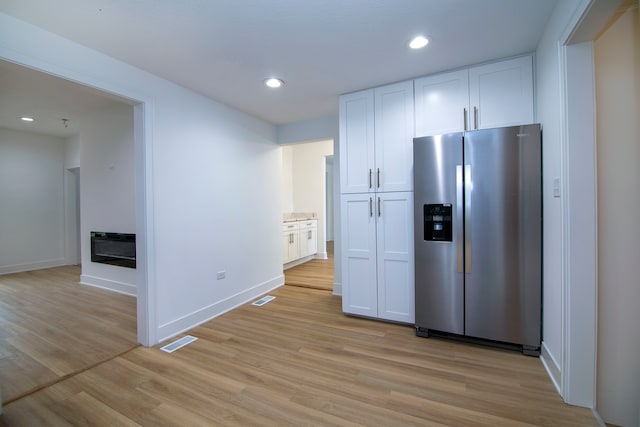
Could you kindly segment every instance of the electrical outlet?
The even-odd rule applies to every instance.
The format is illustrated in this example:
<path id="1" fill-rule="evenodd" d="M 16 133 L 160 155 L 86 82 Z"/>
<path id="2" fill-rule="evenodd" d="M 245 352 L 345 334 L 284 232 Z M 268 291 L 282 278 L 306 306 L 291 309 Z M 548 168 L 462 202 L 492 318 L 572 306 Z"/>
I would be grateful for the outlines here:
<path id="1" fill-rule="evenodd" d="M 226 271 L 222 270 L 222 271 L 217 272 L 217 280 L 220 280 L 225 278 L 226 276 Z"/>

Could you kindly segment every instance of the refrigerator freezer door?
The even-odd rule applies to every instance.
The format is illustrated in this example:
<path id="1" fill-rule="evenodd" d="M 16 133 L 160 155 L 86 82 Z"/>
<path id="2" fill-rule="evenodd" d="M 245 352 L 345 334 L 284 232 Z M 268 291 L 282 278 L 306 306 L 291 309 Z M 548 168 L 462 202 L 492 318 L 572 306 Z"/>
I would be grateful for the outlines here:
<path id="1" fill-rule="evenodd" d="M 525 345 L 536 348 L 540 346 L 541 254 L 541 150 L 539 124 L 468 132 L 465 136 L 464 148 L 466 199 L 465 213 L 466 261 L 465 288 L 465 334 L 469 336 Z"/>
<path id="2" fill-rule="evenodd" d="M 462 234 L 462 132 L 414 139 L 414 215 L 415 265 L 415 322 L 417 328 L 460 334 L 464 334 L 464 304 Z"/>

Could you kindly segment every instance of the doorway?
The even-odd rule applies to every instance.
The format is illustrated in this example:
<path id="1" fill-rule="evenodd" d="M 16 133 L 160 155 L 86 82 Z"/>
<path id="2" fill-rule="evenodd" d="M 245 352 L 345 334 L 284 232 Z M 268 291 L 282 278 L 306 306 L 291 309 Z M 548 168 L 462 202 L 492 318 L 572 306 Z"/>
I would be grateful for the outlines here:
<path id="1" fill-rule="evenodd" d="M 33 391 L 136 346 L 141 338 L 136 325 L 147 321 L 136 307 L 135 288 L 133 296 L 80 285 L 82 251 L 88 249 L 88 239 L 80 231 L 82 210 L 80 206 L 80 145 L 82 140 L 77 125 L 89 114 L 99 123 L 102 109 L 115 105 L 126 105 L 131 124 L 130 139 L 131 150 L 127 157 L 133 158 L 136 151 L 136 164 L 131 160 L 129 187 L 133 188 L 139 153 L 133 146 L 144 143 L 134 128 L 144 127 L 143 117 L 132 101 L 17 64 L 0 60 L 3 77 L 0 83 L 4 103 L 22 108 L 34 107 L 35 125 L 3 123 L 3 127 L 8 130 L 0 144 L 11 144 L 16 148 L 6 160 L 15 165 L 16 174 L 35 169 L 39 173 L 30 175 L 29 186 L 11 189 L 24 201 L 28 199 L 32 203 L 13 203 L 14 208 L 23 206 L 24 212 L 15 211 L 10 221 L 27 224 L 37 211 L 54 212 L 55 224 L 47 224 L 45 232 L 39 233 L 40 240 L 24 238 L 16 241 L 27 256 L 19 257 L 17 246 L 13 246 L 14 259 L 6 259 L 0 277 L 0 300 L 4 303 L 0 309 L 0 330 L 4 331 L 0 368 L 0 381 L 3 385 L 2 396 L 5 404 Z M 131 201 L 132 227 L 136 228 L 142 213 L 133 196 Z M 99 183 L 97 176 L 104 170 L 83 169 L 89 178 Z M 146 283 L 136 289 L 146 302 Z M 15 175 L 11 182 L 26 182 Z M 55 183 L 56 192 L 48 191 L 51 183 Z M 52 171 L 40 166 L 46 160 Z M 135 198 L 142 198 L 137 185 Z M 83 189 L 90 188 L 91 184 L 83 183 Z M 48 240 L 46 246 L 41 241 L 45 236 Z M 109 140 L 108 134 L 102 131 L 105 140 Z M 146 269 L 145 259 L 139 263 Z M 95 130 L 88 139 L 94 140 Z M 93 156 L 99 159 L 103 151 Z M 13 115 L 18 119 L 24 112 Z"/>
<path id="2" fill-rule="evenodd" d="M 313 214 L 318 218 L 317 253 L 313 259 L 297 266 L 285 270 L 285 284 L 333 291 L 334 277 L 333 238 L 334 234 L 333 225 L 333 139 L 323 140 L 286 145 L 282 147 L 283 163 L 283 214 L 304 212 Z"/>

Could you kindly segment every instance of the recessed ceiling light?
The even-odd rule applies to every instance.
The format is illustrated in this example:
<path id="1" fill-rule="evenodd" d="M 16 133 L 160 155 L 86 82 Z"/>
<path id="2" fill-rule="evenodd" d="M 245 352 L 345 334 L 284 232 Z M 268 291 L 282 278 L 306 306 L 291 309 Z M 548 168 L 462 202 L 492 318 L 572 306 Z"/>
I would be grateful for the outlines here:
<path id="1" fill-rule="evenodd" d="M 28 122 L 33 122 L 34 120 L 34 118 L 30 117 L 21 117 L 21 120 Z"/>
<path id="2" fill-rule="evenodd" d="M 276 78 L 269 78 L 264 80 L 265 85 L 271 88 L 278 88 L 284 85 L 284 81 L 280 79 Z"/>
<path id="3" fill-rule="evenodd" d="M 419 49 L 424 47 L 429 43 L 429 39 L 427 37 L 423 36 L 417 36 L 410 41 L 409 46 L 412 49 Z"/>

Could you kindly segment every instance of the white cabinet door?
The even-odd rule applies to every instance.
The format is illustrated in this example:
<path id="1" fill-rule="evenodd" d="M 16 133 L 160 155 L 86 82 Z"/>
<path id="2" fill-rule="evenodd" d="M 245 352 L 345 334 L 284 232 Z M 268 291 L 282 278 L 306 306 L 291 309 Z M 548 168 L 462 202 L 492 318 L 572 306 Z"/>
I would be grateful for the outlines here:
<path id="1" fill-rule="evenodd" d="M 373 202 L 374 195 L 364 194 L 347 194 L 341 196 L 342 276 L 343 287 L 342 306 L 345 313 L 374 317 L 378 315 L 376 268 L 376 226 Z"/>
<path id="2" fill-rule="evenodd" d="M 534 119 L 533 104 L 533 83 L 532 56 L 527 56 L 470 68 L 469 73 L 469 79 L 471 112 L 469 129 L 478 129 L 499 127 L 533 123 Z"/>
<path id="3" fill-rule="evenodd" d="M 413 81 L 406 81 L 374 89 L 375 131 L 375 150 L 374 189 L 378 192 L 403 191 L 413 191 L 413 153 L 414 119 Z"/>
<path id="4" fill-rule="evenodd" d="M 282 243 L 283 241 L 283 264 L 285 264 L 296 259 L 300 258 L 300 251 L 298 230 L 296 230 L 287 232 L 283 232 Z"/>
<path id="5" fill-rule="evenodd" d="M 342 209 L 343 218 L 342 226 L 343 304 L 343 312 L 373 317 L 413 324 L 415 319 L 414 292 L 413 206 L 413 192 L 408 192 L 342 195 Z"/>
<path id="6" fill-rule="evenodd" d="M 289 232 L 283 232 L 282 241 L 282 254 L 283 264 L 285 264 L 290 261 L 291 261 L 290 256 L 289 248 L 291 241 Z"/>
<path id="7" fill-rule="evenodd" d="M 287 222 L 282 225 L 283 234 L 282 241 L 283 260 L 283 264 L 285 264 L 298 258 L 299 258 L 299 243 L 298 232 L 299 226 L 297 222 Z"/>
<path id="8" fill-rule="evenodd" d="M 414 276 L 414 243 L 413 192 L 400 192 L 398 193 L 378 193 L 376 202 L 377 212 L 377 268 L 378 290 L 378 318 L 413 324 L 415 319 Z"/>
<path id="9" fill-rule="evenodd" d="M 339 133 L 340 177 L 341 193 L 362 193 L 373 191 L 374 151 L 374 92 L 372 89 L 340 96 L 339 101 Z"/>
<path id="10" fill-rule="evenodd" d="M 414 80 L 415 92 L 415 133 L 417 137 L 443 134 L 467 130 L 469 114 L 469 83 L 468 70 L 461 70 L 422 78 Z"/>
<path id="11" fill-rule="evenodd" d="M 313 255 L 317 253 L 317 220 L 301 221 L 299 234 L 300 246 L 300 258 Z"/>

